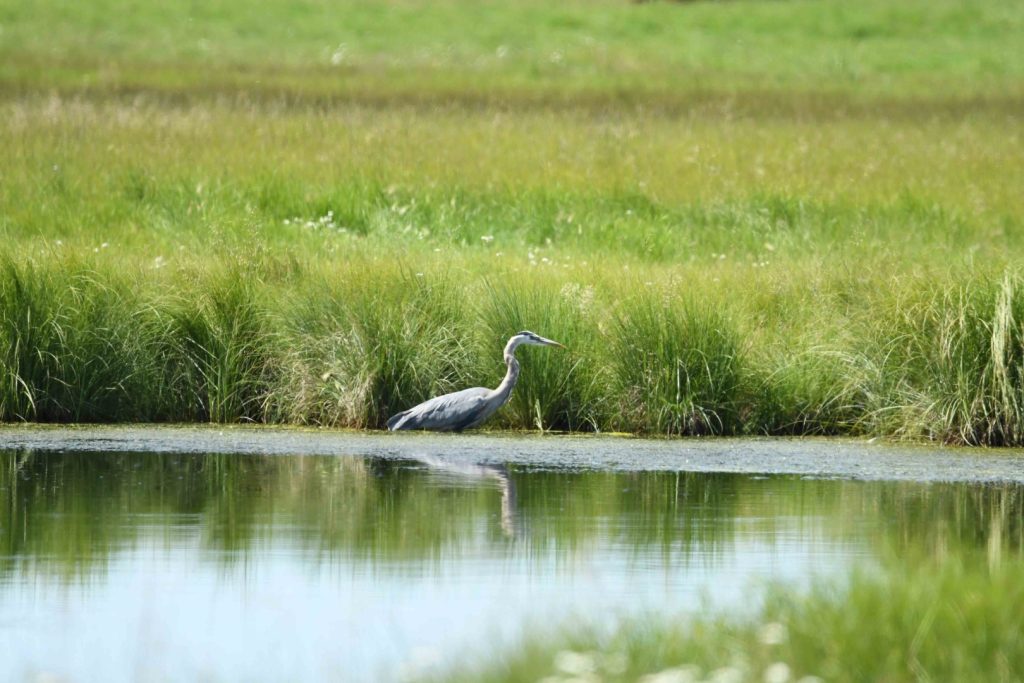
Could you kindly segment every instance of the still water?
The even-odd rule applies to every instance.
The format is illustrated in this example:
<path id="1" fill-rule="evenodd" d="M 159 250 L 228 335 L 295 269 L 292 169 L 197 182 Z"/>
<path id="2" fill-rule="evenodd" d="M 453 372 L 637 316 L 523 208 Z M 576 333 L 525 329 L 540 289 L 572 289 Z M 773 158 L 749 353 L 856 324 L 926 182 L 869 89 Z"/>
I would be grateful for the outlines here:
<path id="1" fill-rule="evenodd" d="M 886 482 L 738 473 L 662 471 L 607 471 L 486 462 L 437 454 L 402 457 L 0 449 L 0 680 L 163 681 L 401 680 L 454 661 L 486 657 L 526 633 L 584 621 L 600 628 L 632 615 L 750 609 L 767 580 L 800 585 L 907 551 L 944 552 L 964 546 L 998 553 L 1010 531 L 1006 515 L 1020 517 L 1020 484 Z"/>

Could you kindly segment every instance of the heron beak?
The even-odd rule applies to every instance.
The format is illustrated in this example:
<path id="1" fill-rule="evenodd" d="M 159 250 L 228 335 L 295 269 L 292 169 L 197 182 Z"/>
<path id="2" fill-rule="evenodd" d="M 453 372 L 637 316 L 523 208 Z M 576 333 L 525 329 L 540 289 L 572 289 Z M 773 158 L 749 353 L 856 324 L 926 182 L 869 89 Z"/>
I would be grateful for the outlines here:
<path id="1" fill-rule="evenodd" d="M 567 349 L 564 345 L 558 342 L 548 339 L 544 339 L 545 345 L 557 347 L 563 349 Z"/>

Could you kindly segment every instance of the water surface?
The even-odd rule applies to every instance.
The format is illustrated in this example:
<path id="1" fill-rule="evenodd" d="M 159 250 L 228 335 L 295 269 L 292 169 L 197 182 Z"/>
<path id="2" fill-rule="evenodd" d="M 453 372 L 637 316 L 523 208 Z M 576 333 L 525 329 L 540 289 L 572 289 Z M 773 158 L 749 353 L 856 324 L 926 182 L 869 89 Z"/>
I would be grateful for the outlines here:
<path id="1" fill-rule="evenodd" d="M 35 680 L 44 675 L 75 681 L 392 680 L 468 656 L 483 656 L 527 631 L 583 620 L 600 625 L 631 615 L 750 609 L 765 581 L 778 580 L 800 585 L 887 557 L 980 550 L 993 560 L 1020 549 L 1022 496 L 1019 483 L 870 481 L 777 474 L 604 470 L 502 461 L 491 450 L 476 457 L 456 449 L 418 448 L 419 453 L 324 455 L 31 449 L 19 447 L 0 452 L 0 680 Z"/>

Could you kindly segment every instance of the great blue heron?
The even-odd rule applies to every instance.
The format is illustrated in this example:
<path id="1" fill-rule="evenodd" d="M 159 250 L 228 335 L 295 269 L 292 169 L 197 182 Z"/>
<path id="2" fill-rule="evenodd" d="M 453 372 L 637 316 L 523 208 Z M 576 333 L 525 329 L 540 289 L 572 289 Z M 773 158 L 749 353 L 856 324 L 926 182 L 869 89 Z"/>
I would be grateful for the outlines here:
<path id="1" fill-rule="evenodd" d="M 531 345 L 554 346 L 564 348 L 562 344 L 542 337 L 530 331 L 522 331 L 510 338 L 504 349 L 504 359 L 507 366 L 507 373 L 497 388 L 493 390 L 482 387 L 471 388 L 430 399 L 412 408 L 392 416 L 387 422 L 388 430 L 425 429 L 443 431 L 459 431 L 480 425 L 508 401 L 519 376 L 520 366 L 514 355 L 516 348 L 521 345 Z"/>

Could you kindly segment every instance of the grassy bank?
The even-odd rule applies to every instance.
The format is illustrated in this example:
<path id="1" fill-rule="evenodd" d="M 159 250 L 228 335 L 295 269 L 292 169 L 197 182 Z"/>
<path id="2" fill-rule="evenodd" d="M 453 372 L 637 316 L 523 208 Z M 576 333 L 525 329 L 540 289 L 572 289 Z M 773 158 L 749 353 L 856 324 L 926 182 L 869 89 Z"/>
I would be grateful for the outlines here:
<path id="1" fill-rule="evenodd" d="M 922 680 L 1015 681 L 1024 663 L 1024 652 L 1014 634 L 1021 625 L 1021 617 L 1008 600 L 1020 595 L 1020 562 L 990 570 L 956 560 L 943 565 L 883 572 L 857 572 L 840 587 L 823 581 L 806 591 L 781 587 L 770 588 L 761 607 L 744 616 L 720 617 L 706 616 L 672 622 L 664 617 L 622 625 L 613 634 L 600 634 L 573 627 L 558 636 L 528 642 L 497 663 L 457 669 L 431 680 L 460 681 L 641 681 L 648 683 L 715 681 L 755 682 L 766 681 L 918 681 Z"/>
<path id="2" fill-rule="evenodd" d="M 388 414 L 435 393 L 500 379 L 499 349 L 510 334 L 524 327 L 572 346 L 568 355 L 525 352 L 522 384 L 495 424 L 506 427 L 630 431 L 655 434 L 873 434 L 988 444 L 1022 444 L 1020 300 L 1024 170 L 1021 86 L 1024 67 L 1015 40 L 1024 10 L 1004 3 L 801 2 L 538 4 L 264 4 L 254 9 L 226 1 L 192 8 L 95 0 L 75 7 L 0 2 L 0 260 L 0 420 L 241 420 L 378 427 Z"/>

